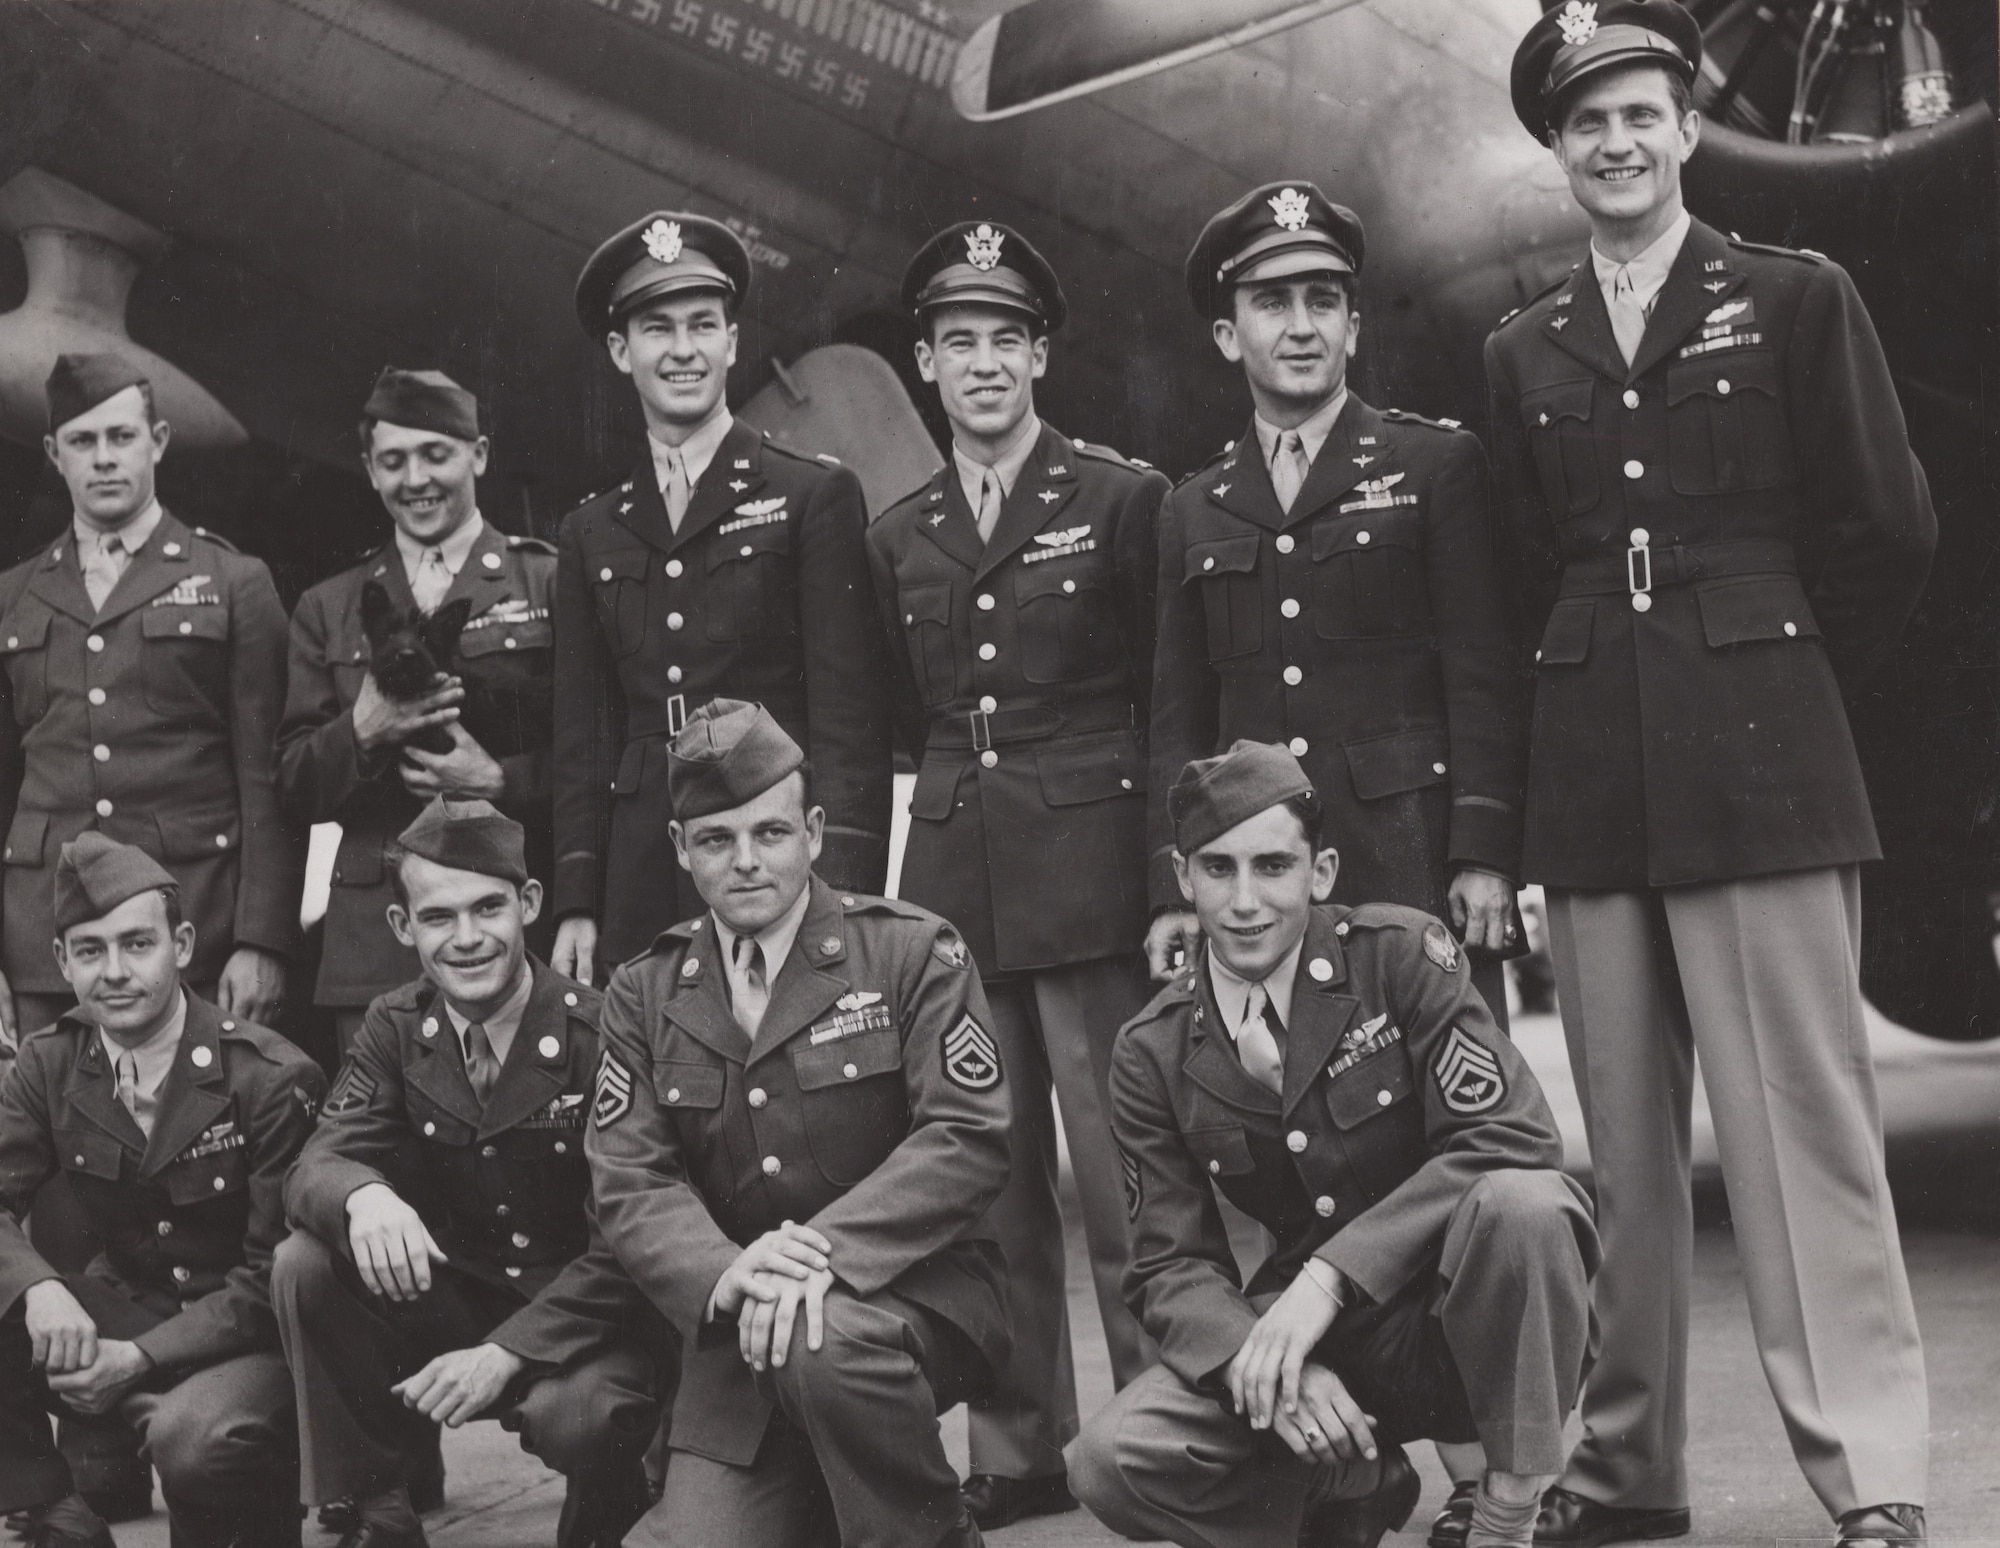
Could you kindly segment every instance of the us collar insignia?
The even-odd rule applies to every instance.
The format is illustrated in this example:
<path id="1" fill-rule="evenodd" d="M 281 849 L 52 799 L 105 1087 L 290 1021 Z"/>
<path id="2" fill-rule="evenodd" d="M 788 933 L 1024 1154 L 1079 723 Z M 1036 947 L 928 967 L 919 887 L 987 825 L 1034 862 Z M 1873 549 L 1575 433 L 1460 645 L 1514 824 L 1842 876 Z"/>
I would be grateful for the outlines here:
<path id="1" fill-rule="evenodd" d="M 728 486 L 733 493 L 739 493 L 748 488 L 749 486 L 747 482 L 739 479 L 730 481 Z"/>
<path id="2" fill-rule="evenodd" d="M 1598 31 L 1597 5 L 1583 0 L 1569 0 L 1557 18 L 1566 46 L 1575 46 L 1590 41 Z"/>
<path id="3" fill-rule="evenodd" d="M 1728 281 L 1724 280 L 1704 282 L 1703 288 L 1713 293 L 1718 293 L 1728 287 Z"/>
<path id="4" fill-rule="evenodd" d="M 1225 496 L 1231 487 L 1230 483 L 1224 482 L 1215 484 L 1211 490 L 1212 495 L 1218 498 Z"/>
<path id="5" fill-rule="evenodd" d="M 1037 498 L 1047 504 L 1053 504 L 1061 499 L 1060 493 L 1053 490 L 1044 490 L 1037 493 Z"/>
<path id="6" fill-rule="evenodd" d="M 999 265 L 1004 236 L 986 223 L 982 223 L 966 235 L 967 261 L 976 269 L 986 273 Z"/>
<path id="7" fill-rule="evenodd" d="M 1571 319 L 1567 314 L 1549 319 L 1549 326 L 1558 331 L 1565 327 Z"/>
<path id="8" fill-rule="evenodd" d="M 1375 460 L 1374 456 L 1367 454 L 1362 454 L 1356 456 L 1352 459 L 1358 467 L 1364 468 L 1369 465 Z"/>
<path id="9" fill-rule="evenodd" d="M 670 264 L 676 261 L 682 253 L 684 244 L 679 223 L 662 219 L 653 222 L 642 236 L 648 255 L 655 261 L 662 264 Z"/>
<path id="10" fill-rule="evenodd" d="M 1273 211 L 1275 221 L 1283 229 L 1293 232 L 1301 230 L 1307 225 L 1309 217 L 1308 197 L 1297 189 L 1287 188 L 1267 200 Z"/>

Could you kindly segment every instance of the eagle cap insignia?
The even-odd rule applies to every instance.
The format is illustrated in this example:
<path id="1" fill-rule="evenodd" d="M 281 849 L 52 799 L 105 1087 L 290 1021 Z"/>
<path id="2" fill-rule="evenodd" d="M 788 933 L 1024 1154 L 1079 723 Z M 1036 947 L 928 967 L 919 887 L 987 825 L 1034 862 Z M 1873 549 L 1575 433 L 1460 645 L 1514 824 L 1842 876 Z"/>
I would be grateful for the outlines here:
<path id="1" fill-rule="evenodd" d="M 1565 45 L 1574 46 L 1590 41 L 1598 31 L 1597 6 L 1593 0 L 1569 0 L 1557 17 Z"/>
<path id="2" fill-rule="evenodd" d="M 681 229 L 678 222 L 660 219 L 653 222 L 642 235 L 648 255 L 656 262 L 666 264 L 674 263 L 681 254 L 684 246 Z"/>
<path id="3" fill-rule="evenodd" d="M 989 224 L 981 223 L 965 236 L 968 262 L 975 268 L 983 272 L 992 270 L 999 265 L 1004 236 Z"/>
<path id="4" fill-rule="evenodd" d="M 1297 189 L 1285 188 L 1267 201 L 1273 211 L 1276 222 L 1282 229 L 1295 232 L 1301 230 L 1307 225 L 1309 216 L 1309 203 L 1306 195 Z"/>

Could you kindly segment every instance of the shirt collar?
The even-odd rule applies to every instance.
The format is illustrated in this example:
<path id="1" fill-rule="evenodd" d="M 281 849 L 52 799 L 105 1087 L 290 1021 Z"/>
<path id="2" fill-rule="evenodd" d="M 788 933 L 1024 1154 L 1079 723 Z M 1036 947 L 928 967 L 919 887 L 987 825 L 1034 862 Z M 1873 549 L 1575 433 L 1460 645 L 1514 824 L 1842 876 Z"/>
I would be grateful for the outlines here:
<path id="1" fill-rule="evenodd" d="M 464 524 L 436 544 L 426 544 L 411 538 L 399 527 L 395 529 L 395 542 L 402 559 L 407 579 L 414 585 L 420 566 L 429 552 L 435 550 L 450 575 L 456 577 L 483 531 L 483 518 L 476 508 Z"/>
<path id="2" fill-rule="evenodd" d="M 696 486 L 734 422 L 726 404 L 719 404 L 714 414 L 675 448 L 660 440 L 649 429 L 648 441 L 659 489 L 664 496 L 671 482 L 671 458 L 677 452 L 684 466 L 690 490 Z"/>
<path id="3" fill-rule="evenodd" d="M 524 1017 L 533 985 L 533 968 L 525 964 L 519 983 L 501 1007 L 481 1023 L 496 1061 L 503 1065 L 514 1037 Z M 449 1019 L 459 1040 L 462 1055 L 467 1055 L 466 1032 L 471 1023 L 448 998 L 442 996 Z"/>
<path id="4" fill-rule="evenodd" d="M 1621 270 L 1629 276 L 1635 301 L 1642 307 L 1649 305 L 1663 286 L 1691 228 L 1692 215 L 1684 208 L 1674 222 L 1653 243 L 1623 264 L 1605 256 L 1593 241 L 1590 248 L 1593 267 L 1607 304 L 1613 299 L 1615 282 Z"/>
<path id="5" fill-rule="evenodd" d="M 1334 397 L 1295 428 L 1299 434 L 1309 463 L 1314 462 L 1350 396 L 1344 382 Z M 1254 416 L 1253 421 L 1266 466 L 1270 466 L 1276 454 L 1283 430 L 1267 421 L 1260 414 Z"/>
<path id="6" fill-rule="evenodd" d="M 140 1044 L 129 1047 L 118 1042 L 100 1026 L 98 1030 L 102 1045 L 115 1073 L 119 1059 L 129 1053 L 134 1057 L 137 1090 L 142 1097 L 154 1097 L 170 1071 L 185 1029 L 187 1014 L 187 997 L 184 989 L 177 989 L 175 1007 L 161 1027 Z"/>
<path id="7" fill-rule="evenodd" d="M 111 530 L 102 529 L 89 522 L 79 513 L 73 513 L 73 531 L 80 559 L 94 546 L 103 544 L 113 538 L 118 539 L 127 555 L 135 555 L 144 547 L 165 514 L 160 502 L 156 496 L 134 517 L 119 528 Z"/>
<path id="8" fill-rule="evenodd" d="M 1037 415 L 1031 411 L 1024 419 L 1014 438 L 990 465 L 973 459 L 954 439 L 953 458 L 969 506 L 976 513 L 979 507 L 979 492 L 988 466 L 998 475 L 1004 496 L 1009 495 L 1037 445 L 1042 427 Z"/>
<path id="9" fill-rule="evenodd" d="M 764 960 L 766 986 L 774 985 L 782 968 L 790 953 L 810 902 L 812 889 L 810 879 L 792 906 L 781 916 L 754 936 L 761 949 Z M 739 936 L 711 912 L 727 971 L 734 973 L 734 944 Z"/>
<path id="10" fill-rule="evenodd" d="M 1238 1039 L 1252 983 L 1227 968 L 1212 948 L 1206 954 L 1211 984 L 1232 1042 Z M 1281 1022 L 1289 1029 L 1292 1021 L 1291 1014 L 1294 982 L 1305 939 L 1303 932 L 1298 942 L 1262 981 L 1267 995 Z"/>

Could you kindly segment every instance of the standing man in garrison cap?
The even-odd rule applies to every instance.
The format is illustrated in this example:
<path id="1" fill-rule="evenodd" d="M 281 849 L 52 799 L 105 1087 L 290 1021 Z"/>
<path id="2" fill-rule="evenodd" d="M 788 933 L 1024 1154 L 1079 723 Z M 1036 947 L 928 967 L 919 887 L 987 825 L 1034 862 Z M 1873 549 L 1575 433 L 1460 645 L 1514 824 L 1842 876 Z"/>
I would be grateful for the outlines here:
<path id="1" fill-rule="evenodd" d="M 386 913 L 394 898 L 386 855 L 396 836 L 435 795 L 490 800 L 524 826 L 531 872 L 548 875 L 554 859 L 550 828 L 554 547 L 540 539 L 503 534 L 478 511 L 476 483 L 489 457 L 474 396 L 441 371 L 386 368 L 361 411 L 362 463 L 393 524 L 392 540 L 355 566 L 315 586 L 303 596 L 292 618 L 288 697 L 279 736 L 278 777 L 286 807 L 299 823 L 339 822 L 343 830 L 331 880 L 315 1003 L 334 1012 L 338 1045 L 345 1052 L 373 999 L 417 976 L 416 958 L 391 930 Z M 385 692 L 371 668 L 370 630 L 426 621 L 456 641 L 454 677 L 400 698 Z M 460 723 L 468 682 L 512 709 L 508 738 L 485 747 Z M 441 729 L 452 739 L 449 751 L 434 751 L 413 740 Z M 530 933 L 530 945 L 547 951 L 553 932 L 546 926 Z"/>
<path id="2" fill-rule="evenodd" d="M 1443 918 L 1472 953 L 1474 980 L 1503 1028 L 1507 1017 L 1501 958 L 1526 950 L 1517 913 L 1523 745 L 1513 655 L 1489 528 L 1487 463 L 1478 441 L 1455 424 L 1373 407 L 1348 390 L 1347 369 L 1359 341 L 1358 293 L 1365 243 L 1360 219 L 1307 182 L 1257 187 L 1208 222 L 1186 262 L 1187 290 L 1225 359 L 1242 366 L 1255 412 L 1242 437 L 1172 492 L 1159 521 L 1159 631 L 1152 719 L 1151 895 L 1159 916 L 1147 941 L 1156 978 L 1193 931 L 1175 884 L 1166 791 L 1184 764 L 1244 737 L 1286 745 L 1303 763 L 1343 844 L 1337 901 L 1399 903 Z"/>
<path id="3" fill-rule="evenodd" d="M 912 904 L 836 890 L 811 871 L 825 829 L 802 749 L 762 706 L 717 699 L 696 712 L 671 746 L 672 837 L 709 911 L 660 935 L 648 953 L 617 968 L 605 1001 L 604 1043 L 588 1142 L 599 1215 L 609 1244 L 649 1298 L 680 1328 L 687 1354 L 675 1406 L 664 1498 L 627 1541 L 676 1548 L 803 1548 L 832 1541 L 888 1548 L 974 1548 L 981 1540 L 941 1441 L 938 1415 L 987 1388 L 1006 1360 L 1005 1265 L 980 1220 L 1007 1177 L 1010 1078 L 975 966 L 953 927 Z"/>
<path id="4" fill-rule="evenodd" d="M 1061 1450 L 1077 1429 L 1050 1083 L 1058 1091 L 1116 1383 L 1132 1381 L 1155 1356 L 1119 1294 L 1129 1254 L 1105 1095 L 1113 1033 L 1145 1003 L 1145 734 L 1154 642 L 1155 517 L 1168 480 L 1110 450 L 1073 441 L 1037 417 L 1033 393 L 1067 309 L 1057 276 L 1023 236 L 1005 225 L 966 222 L 945 229 L 918 251 L 905 272 L 901 299 L 919 321 L 918 366 L 937 389 L 954 434 L 951 464 L 883 515 L 867 534 L 877 602 L 893 645 L 903 737 L 920 763 L 899 895 L 954 921 L 985 981 L 1015 1101 L 1013 1173 L 990 1222 L 1007 1256 L 1014 1354 L 993 1395 L 971 1409 L 969 1505 L 984 1528 L 1075 1505 L 1063 1481 Z"/>
<path id="5" fill-rule="evenodd" d="M 0 1026 L 18 1034 L 49 1023 L 69 1002 L 69 990 L 50 955 L 50 872 L 63 843 L 92 827 L 146 851 L 174 876 L 196 937 L 187 979 L 227 1014 L 264 1023 L 275 1019 L 285 987 L 285 955 L 295 948 L 304 848 L 281 814 L 272 776 L 274 738 L 283 701 L 283 610 L 266 566 L 202 529 L 190 530 L 161 507 L 154 478 L 170 437 L 144 377 L 123 358 L 101 355 L 62 355 L 47 381 L 50 427 L 44 449 L 67 483 L 74 506 L 71 529 L 0 578 L 0 817 L 6 825 L 0 900 Z"/>
<path id="6" fill-rule="evenodd" d="M 1685 210 L 1680 175 L 1702 129 L 1689 95 L 1701 63 L 1701 27 L 1673 0 L 1608 0 L 1550 11 L 1526 35 L 1513 61 L 1514 105 L 1526 130 L 1550 145 L 1593 229 L 1588 259 L 1498 327 L 1485 347 L 1503 525 L 1519 549 L 1536 664 L 1524 870 L 1547 889 L 1552 958 L 1602 1205 L 1602 1352 L 1583 1397 L 1584 1434 L 1537 1535 L 1564 1548 L 1688 1533 L 1686 1361 L 1692 1234 L 1687 1124 L 1696 1054 L 1711 1108 L 1762 1362 L 1806 1478 L 1848 1545 L 1921 1541 L 1927 1470 L 1927 1382 L 1888 1184 L 1858 976 L 1862 914 L 1858 865 L 1881 854 L 1843 704 L 1899 634 L 1924 585 L 1937 525 L 1880 343 L 1849 276 L 1824 257 L 1725 238 Z"/>
<path id="7" fill-rule="evenodd" d="M 286 1183 L 286 1203 L 297 1228 L 278 1250 L 272 1292 L 296 1387 L 307 1502 L 351 1501 L 353 1519 L 340 1548 L 422 1548 L 425 1539 L 409 1493 L 409 1460 L 436 1427 L 495 1417 L 570 1482 L 557 1532 L 557 1548 L 613 1548 L 649 1501 L 642 1464 L 673 1376 L 673 1348 L 597 1232 L 583 1141 L 592 1076 L 599 1062 L 596 991 L 552 972 L 528 953 L 525 933 L 541 906 L 541 884 L 528 875 L 524 829 L 488 802 L 433 799 L 395 840 L 391 924 L 423 976 L 375 999 L 328 1099 L 324 1120 Z"/>
<path id="8" fill-rule="evenodd" d="M 65 845 L 53 870 L 52 953 L 76 1000 L 57 1023 L 29 1037 L 0 1083 L 0 1515 L 21 1517 L 33 1548 L 112 1548 L 109 1530 L 81 1496 L 69 1464 L 51 1443 L 45 1407 L 95 1431 L 138 1436 L 145 1460 L 159 1471 L 176 1548 L 297 1548 L 300 1530 L 292 1393 L 269 1297 L 270 1261 L 285 1228 L 281 1194 L 286 1172 L 311 1132 L 326 1084 L 320 1070 L 282 1037 L 219 1009 L 183 983 L 199 945 L 174 876 L 141 850 L 87 830 Z M 84 1271 L 64 1273 L 31 1246 L 20 1225 L 44 1180 L 66 1174 L 76 1204 L 102 1236 L 103 1251 Z"/>
<path id="9" fill-rule="evenodd" d="M 726 402 L 727 373 L 737 357 L 737 315 L 752 281 L 748 251 L 725 225 L 690 213 L 654 212 L 613 236 L 590 257 L 578 280 L 575 306 L 584 331 L 632 382 L 646 422 L 648 454 L 631 476 L 564 518 L 558 576 L 555 966 L 591 982 L 702 904 L 674 861 L 666 778 L 667 745 L 700 706 L 721 694 L 762 701 L 810 755 L 827 814 L 825 873 L 837 885 L 879 891 L 886 873 L 892 780 L 888 678 L 862 543 L 867 518 L 860 482 L 833 460 L 794 453 L 732 418 Z"/>

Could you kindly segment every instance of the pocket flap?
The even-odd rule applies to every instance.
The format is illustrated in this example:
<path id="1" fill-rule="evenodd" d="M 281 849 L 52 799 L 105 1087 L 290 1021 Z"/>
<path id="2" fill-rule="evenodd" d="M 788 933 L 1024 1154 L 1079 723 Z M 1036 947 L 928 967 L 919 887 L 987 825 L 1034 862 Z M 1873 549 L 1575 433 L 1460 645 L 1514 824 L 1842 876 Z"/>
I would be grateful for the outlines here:
<path id="1" fill-rule="evenodd" d="M 1525 395 L 1521 403 L 1521 412 L 1529 427 L 1552 426 L 1557 420 L 1570 419 L 1587 422 L 1591 414 L 1595 384 L 1590 378 L 1553 385 Z"/>
<path id="2" fill-rule="evenodd" d="M 145 639 L 188 638 L 210 641 L 226 641 L 229 636 L 229 616 L 226 608 L 212 605 L 198 606 L 148 606 L 141 619 L 141 633 Z"/>
<path id="3" fill-rule="evenodd" d="M 1087 738 L 1043 750 L 1037 754 L 1037 770 L 1044 799 L 1049 806 L 1068 806 L 1141 793 L 1146 789 L 1145 762 L 1131 735 L 1113 732 L 1110 736 Z"/>
<path id="4" fill-rule="evenodd" d="M 1821 633 L 1796 577 L 1785 574 L 1736 578 L 1705 583 L 1696 588 L 1707 643 L 1718 647 L 1753 641 L 1798 637 L 1817 638 Z"/>
<path id="5" fill-rule="evenodd" d="M 0 637 L 0 655 L 41 648 L 45 645 L 51 615 L 41 611 L 30 611 L 8 619 L 5 624 L 6 634 Z"/>
<path id="6" fill-rule="evenodd" d="M 627 744 L 621 755 L 613 787 L 614 793 L 621 796 L 634 794 L 642 788 L 645 766 L 650 739 L 642 738 Z"/>
<path id="7" fill-rule="evenodd" d="M 6 839 L 4 854 L 5 863 L 25 867 L 38 867 L 44 865 L 44 844 L 49 819 L 46 813 L 24 810 L 17 810 Z"/>
<path id="8" fill-rule="evenodd" d="M 1053 596 L 1075 596 L 1087 591 L 1101 589 L 1102 583 L 1100 576 L 1085 566 L 1052 564 L 1019 567 L 1015 574 L 1014 587 L 1016 601 L 1024 601 Z"/>
<path id="9" fill-rule="evenodd" d="M 155 813 L 160 846 L 158 858 L 167 862 L 187 862 L 229 853 L 239 846 L 239 815 L 233 810 L 226 813 L 203 816 L 177 813 Z"/>
<path id="10" fill-rule="evenodd" d="M 480 629 L 469 629 L 461 632 L 457 644 L 459 655 L 469 660 L 493 654 L 552 648 L 553 640 L 552 624 L 544 618 L 514 623 L 496 623 Z"/>
<path id="11" fill-rule="evenodd" d="M 1536 659 L 1543 665 L 1578 664 L 1586 660 L 1590 645 L 1595 609 L 1594 598 L 1582 597 L 1556 601 L 1546 626 Z"/>
<path id="12" fill-rule="evenodd" d="M 1442 783 L 1447 778 L 1449 742 L 1447 729 L 1441 726 L 1421 726 L 1410 729 L 1346 742 L 1344 747 L 1356 796 L 1366 801 Z"/>
<path id="13" fill-rule="evenodd" d="M 1220 574 L 1247 574 L 1255 572 L 1260 540 L 1259 535 L 1253 532 L 1189 544 L 1185 557 L 1184 582 Z"/>
<path id="14" fill-rule="evenodd" d="M 118 1179 L 126 1147 L 113 1137 L 93 1130 L 65 1130 L 57 1132 L 56 1141 L 59 1148 L 58 1160 L 63 1169 L 111 1181 Z"/>
<path id="15" fill-rule="evenodd" d="M 706 568 L 712 572 L 727 564 L 736 563 L 765 554 L 788 552 L 790 547 L 790 524 L 786 522 L 770 522 L 761 525 L 732 532 L 715 534 L 707 543 Z"/>
<path id="16" fill-rule="evenodd" d="M 1415 1088 L 1408 1056 L 1400 1046 L 1381 1053 L 1329 1080 L 1327 1098 L 1329 1114 L 1339 1129 L 1346 1130 L 1394 1108 L 1412 1096 Z"/>
<path id="17" fill-rule="evenodd" d="M 942 821 L 949 817 L 953 809 L 958 784 L 967 766 L 955 753 L 925 758 L 916 779 L 909 807 L 911 818 L 932 821 Z"/>
<path id="18" fill-rule="evenodd" d="M 1769 350 L 1747 350 L 1740 352 L 1725 351 L 1690 361 L 1676 363 L 1669 368 L 1666 399 L 1671 407 L 1695 396 L 1726 398 L 1739 391 L 1754 391 L 1775 399 L 1777 395 L 1777 369 L 1774 355 Z"/>
<path id="19" fill-rule="evenodd" d="M 1420 546 L 1417 524 L 1409 518 L 1409 512 L 1386 508 L 1321 518 L 1312 525 L 1312 558 L 1317 562 L 1342 553 L 1359 553 L 1387 547 L 1413 549 Z"/>
<path id="20" fill-rule="evenodd" d="M 898 601 L 906 626 L 921 623 L 948 624 L 951 616 L 951 585 L 948 581 L 905 585 L 898 590 Z"/>
<path id="21" fill-rule="evenodd" d="M 900 1032 L 892 1028 L 872 1031 L 815 1045 L 802 1040 L 792 1051 L 794 1070 L 801 1091 L 809 1091 L 903 1070 Z"/>
<path id="22" fill-rule="evenodd" d="M 1213 1176 L 1241 1175 L 1252 1170 L 1254 1165 L 1243 1128 L 1238 1124 L 1187 1128 L 1183 1132 L 1184 1142 L 1204 1171 Z"/>
<path id="23" fill-rule="evenodd" d="M 247 1170 L 242 1149 L 233 1149 L 211 1155 L 174 1163 L 167 1168 L 163 1179 L 170 1198 L 176 1205 L 190 1205 L 205 1200 L 221 1198 L 243 1190 L 247 1184 Z"/>
<path id="24" fill-rule="evenodd" d="M 380 835 L 354 827 L 343 829 L 336 853 L 331 879 L 333 885 L 359 887 L 375 887 L 383 880 L 385 869 Z"/>
<path id="25" fill-rule="evenodd" d="M 589 580 L 599 584 L 608 584 L 620 581 L 642 581 L 646 576 L 650 558 L 650 549 L 637 548 L 611 550 L 589 555 L 584 559 Z"/>
<path id="26" fill-rule="evenodd" d="M 722 1102 L 726 1081 L 726 1072 L 721 1066 L 683 1061 L 655 1061 L 653 1067 L 654 1089 L 661 1106 L 707 1110 L 718 1108 Z"/>

